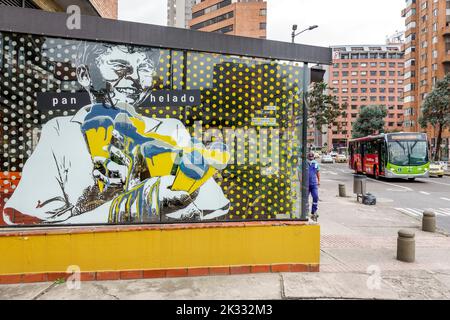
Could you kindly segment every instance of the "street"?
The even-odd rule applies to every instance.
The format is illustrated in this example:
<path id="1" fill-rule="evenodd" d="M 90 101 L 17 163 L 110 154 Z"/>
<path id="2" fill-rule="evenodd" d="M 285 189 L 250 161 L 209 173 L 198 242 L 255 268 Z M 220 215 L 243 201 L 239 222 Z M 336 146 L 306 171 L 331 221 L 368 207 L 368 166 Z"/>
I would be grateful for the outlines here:
<path id="1" fill-rule="evenodd" d="M 367 183 L 367 192 L 377 196 L 377 206 L 380 210 L 391 209 L 417 219 L 421 220 L 423 211 L 430 208 L 437 216 L 437 227 L 450 234 L 450 177 L 445 176 L 441 178 L 418 179 L 415 181 L 410 181 L 402 179 L 384 179 L 376 180 L 368 176 Z M 346 186 L 347 196 L 353 196 L 353 170 L 350 169 L 347 164 L 321 164 L 322 182 L 336 183 L 336 193 L 339 184 L 343 182 Z"/>

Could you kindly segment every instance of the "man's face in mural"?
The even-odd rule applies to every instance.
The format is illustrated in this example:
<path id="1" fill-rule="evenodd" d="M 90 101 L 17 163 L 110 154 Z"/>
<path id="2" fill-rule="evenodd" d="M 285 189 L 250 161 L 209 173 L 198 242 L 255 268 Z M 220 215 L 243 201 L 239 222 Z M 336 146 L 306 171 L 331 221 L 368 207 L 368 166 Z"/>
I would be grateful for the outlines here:
<path id="1" fill-rule="evenodd" d="M 105 100 L 115 106 L 119 102 L 124 102 L 136 106 L 144 100 L 148 94 L 153 82 L 153 76 L 155 69 L 155 55 L 142 51 L 136 51 L 129 47 L 125 46 L 111 46 L 95 57 L 94 61 L 90 61 L 90 70 L 85 66 L 81 66 L 81 69 L 85 68 L 84 73 L 83 70 L 79 71 L 79 81 L 84 87 L 96 95 L 103 95 Z"/>

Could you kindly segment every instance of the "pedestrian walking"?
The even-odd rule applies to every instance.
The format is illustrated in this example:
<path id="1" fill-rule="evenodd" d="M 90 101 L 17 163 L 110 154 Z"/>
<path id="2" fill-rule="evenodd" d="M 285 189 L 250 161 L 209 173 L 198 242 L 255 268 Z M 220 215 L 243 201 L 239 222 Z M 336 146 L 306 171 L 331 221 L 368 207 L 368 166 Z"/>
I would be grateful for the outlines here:
<path id="1" fill-rule="evenodd" d="M 316 222 L 319 216 L 317 213 L 318 209 L 319 196 L 320 176 L 320 168 L 319 164 L 315 159 L 314 153 L 310 152 L 307 157 L 308 167 L 308 174 L 309 178 L 308 185 L 308 201 L 311 194 L 313 201 L 311 209 L 311 219 Z M 300 182 L 301 180 L 301 171 L 300 173 Z"/>

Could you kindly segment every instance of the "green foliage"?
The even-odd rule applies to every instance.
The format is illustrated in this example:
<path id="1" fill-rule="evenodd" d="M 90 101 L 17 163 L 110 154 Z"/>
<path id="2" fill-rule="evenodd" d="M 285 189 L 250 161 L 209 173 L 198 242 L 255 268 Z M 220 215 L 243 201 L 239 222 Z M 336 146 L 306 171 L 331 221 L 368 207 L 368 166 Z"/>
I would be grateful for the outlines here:
<path id="1" fill-rule="evenodd" d="M 367 106 L 362 108 L 360 112 L 359 116 L 357 120 L 354 124 L 352 129 L 353 133 L 353 138 L 359 138 L 379 133 L 384 132 L 385 123 L 385 119 L 387 115 L 387 110 L 385 106 L 375 105 Z"/>
<path id="2" fill-rule="evenodd" d="M 450 92 L 449 88 L 450 84 L 450 74 L 447 74 L 443 79 L 437 82 L 432 92 L 427 95 L 422 105 L 422 114 L 419 119 L 419 123 L 422 128 L 426 128 L 430 125 L 438 128 L 438 133 L 436 147 L 435 160 L 440 160 L 440 154 L 441 144 L 442 138 L 442 134 L 445 129 L 450 127 Z"/>
<path id="3" fill-rule="evenodd" d="M 427 128 L 428 125 L 436 126 L 437 125 L 441 125 L 445 127 L 448 127 L 450 123 L 450 93 L 449 89 L 450 81 L 450 74 L 447 74 L 444 79 L 437 82 L 432 92 L 427 95 L 423 103 L 422 108 L 422 115 L 419 122 L 422 128 Z"/>
<path id="4" fill-rule="evenodd" d="M 314 121 L 315 125 L 318 130 L 322 131 L 323 126 L 328 126 L 326 127 L 331 128 L 332 124 L 338 117 L 342 115 L 342 110 L 346 108 L 346 104 L 342 106 L 338 104 L 334 96 L 327 93 L 331 90 L 326 83 L 322 82 L 314 83 L 311 89 L 308 94 L 309 110 L 309 119 Z"/>

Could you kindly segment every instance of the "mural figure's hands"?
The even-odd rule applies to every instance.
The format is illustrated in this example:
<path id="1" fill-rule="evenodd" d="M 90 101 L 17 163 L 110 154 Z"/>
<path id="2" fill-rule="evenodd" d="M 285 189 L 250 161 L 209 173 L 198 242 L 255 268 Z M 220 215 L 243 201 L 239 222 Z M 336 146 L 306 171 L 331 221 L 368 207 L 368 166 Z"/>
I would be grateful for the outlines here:
<path id="1" fill-rule="evenodd" d="M 99 157 L 94 157 L 94 169 L 93 174 L 94 178 L 104 183 L 106 187 L 106 189 L 111 186 L 121 187 L 126 192 L 140 182 L 140 180 L 132 176 L 132 170 L 135 160 L 135 156 L 128 154 L 128 153 L 125 147 L 124 138 L 118 131 L 113 130 L 113 138 L 110 146 L 106 147 L 110 156 L 109 158 Z"/>
<path id="2" fill-rule="evenodd" d="M 202 217 L 202 211 L 195 206 L 193 199 L 187 192 L 181 191 L 172 191 L 170 188 L 174 180 L 174 176 L 166 176 L 164 177 L 156 177 L 148 179 L 131 190 L 117 196 L 112 202 L 111 207 L 109 221 L 111 223 L 138 222 L 150 222 L 161 221 L 162 217 L 179 220 L 200 220 Z"/>
<path id="3" fill-rule="evenodd" d="M 166 176 L 160 178 L 159 193 L 159 199 L 161 206 L 162 214 L 166 214 L 164 216 L 172 219 L 183 220 L 189 220 L 193 219 L 198 220 L 202 220 L 203 215 L 202 211 L 198 209 L 194 203 L 194 199 L 188 192 L 184 191 L 174 191 L 170 189 L 175 179 L 175 176 Z"/>

